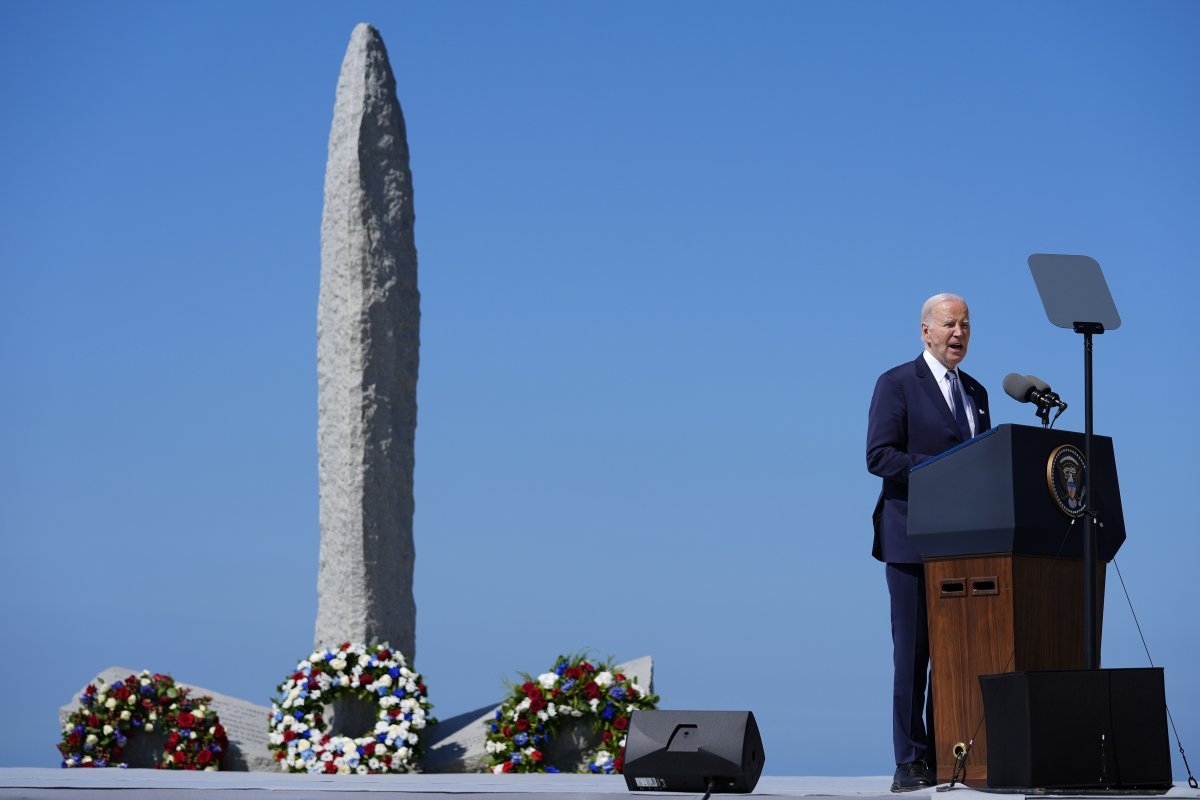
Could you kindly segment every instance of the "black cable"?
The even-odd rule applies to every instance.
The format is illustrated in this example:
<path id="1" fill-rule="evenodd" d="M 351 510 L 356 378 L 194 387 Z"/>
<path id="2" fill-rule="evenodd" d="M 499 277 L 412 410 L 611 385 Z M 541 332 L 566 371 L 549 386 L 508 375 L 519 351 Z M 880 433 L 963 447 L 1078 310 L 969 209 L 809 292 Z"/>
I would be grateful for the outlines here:
<path id="1" fill-rule="evenodd" d="M 1135 610 L 1118 564 L 1114 555 L 1112 562 L 1117 573 L 1128 605 L 1151 668 L 1155 667 L 1151 654 Z M 1165 705 L 1166 711 L 1183 763 L 1188 774 L 1188 783 L 1191 789 L 1196 789 L 1200 787 L 1190 768 L 1178 732 L 1168 705 Z"/>
<path id="2" fill-rule="evenodd" d="M 706 779 L 706 790 L 701 800 L 709 800 L 715 787 L 715 778 L 711 777 Z"/>

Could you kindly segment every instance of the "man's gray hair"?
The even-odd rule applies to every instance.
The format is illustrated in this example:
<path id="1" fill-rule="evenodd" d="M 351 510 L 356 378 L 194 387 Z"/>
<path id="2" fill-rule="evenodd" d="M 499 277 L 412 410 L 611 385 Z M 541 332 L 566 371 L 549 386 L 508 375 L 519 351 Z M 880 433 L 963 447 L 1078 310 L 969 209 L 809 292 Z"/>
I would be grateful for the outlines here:
<path id="1" fill-rule="evenodd" d="M 928 320 L 935 306 L 944 302 L 960 302 L 967 306 L 966 301 L 961 296 L 951 293 L 941 293 L 933 296 L 926 300 L 922 306 L 920 322 L 923 324 Z"/>

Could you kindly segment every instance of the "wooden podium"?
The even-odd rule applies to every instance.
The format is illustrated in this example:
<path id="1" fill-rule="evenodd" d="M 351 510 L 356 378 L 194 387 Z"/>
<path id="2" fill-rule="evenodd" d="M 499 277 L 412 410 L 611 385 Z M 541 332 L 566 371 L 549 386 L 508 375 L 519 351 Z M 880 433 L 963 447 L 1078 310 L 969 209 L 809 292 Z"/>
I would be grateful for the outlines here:
<path id="1" fill-rule="evenodd" d="M 1083 506 L 1062 489 L 1063 470 L 1073 470 L 1074 450 L 1083 453 L 1083 434 L 1004 424 L 914 468 L 910 476 L 908 534 L 924 558 L 934 704 L 934 733 L 938 783 L 949 782 L 955 763 L 955 746 L 973 742 L 960 778 L 975 783 L 987 780 L 987 753 L 983 703 L 977 676 L 1016 671 L 1084 668 L 1082 521 L 1073 514 Z M 1097 603 L 1102 610 L 1104 568 L 1126 538 L 1111 438 L 1096 436 L 1093 441 L 1093 506 L 1103 527 L 1098 528 Z M 1059 499 L 1051 488 L 1055 474 L 1059 479 Z M 1077 487 L 1083 485 L 1082 474 L 1075 474 Z"/>

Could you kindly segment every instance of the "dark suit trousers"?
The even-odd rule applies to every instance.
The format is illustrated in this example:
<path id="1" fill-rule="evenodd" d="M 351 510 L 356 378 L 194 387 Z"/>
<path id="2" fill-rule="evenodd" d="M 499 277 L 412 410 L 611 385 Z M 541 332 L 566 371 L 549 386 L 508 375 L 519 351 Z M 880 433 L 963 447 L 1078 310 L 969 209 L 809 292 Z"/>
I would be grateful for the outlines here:
<path id="1" fill-rule="evenodd" d="M 894 667 L 893 708 L 893 739 L 896 763 L 901 764 L 924 760 L 932 765 L 936 759 L 933 741 L 933 705 L 932 688 L 928 679 L 929 649 L 926 608 L 924 564 L 888 563 L 885 569 L 891 604 L 891 619 Z"/>

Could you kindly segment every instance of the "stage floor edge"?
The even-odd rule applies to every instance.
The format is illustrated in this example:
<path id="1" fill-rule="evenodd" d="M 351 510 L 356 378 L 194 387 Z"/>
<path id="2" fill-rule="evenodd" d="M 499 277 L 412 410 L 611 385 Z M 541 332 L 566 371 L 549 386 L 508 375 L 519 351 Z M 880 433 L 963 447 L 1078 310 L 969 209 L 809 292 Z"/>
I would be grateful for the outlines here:
<path id="1" fill-rule="evenodd" d="M 266 796 L 274 800 L 349 800 L 351 794 L 365 800 L 446 800 L 458 795 L 483 800 L 537 800 L 532 795 L 547 795 L 566 800 L 607 800 L 619 796 L 692 798 L 691 793 L 629 792 L 622 776 L 564 775 L 508 775 L 462 774 L 331 776 L 236 772 L 184 772 L 143 769 L 100 769 L 4 768 L 0 770 L 0 798 L 70 798 L 74 800 L 111 800 L 128 797 L 138 800 L 198 797 L 221 800 L 244 800 Z M 891 776 L 851 777 L 838 776 L 810 777 L 762 776 L 752 796 L 768 798 L 829 797 L 836 798 L 898 798 L 889 791 Z M 1166 794 L 1091 794 L 1013 793 L 1004 796 L 1038 798 L 1058 797 L 1157 798 L 1200 800 L 1200 791 L 1189 789 L 1186 782 L 1179 782 Z M 920 790 L 902 795 L 913 800 L 987 800 L 998 795 L 961 786 L 948 791 Z"/>

